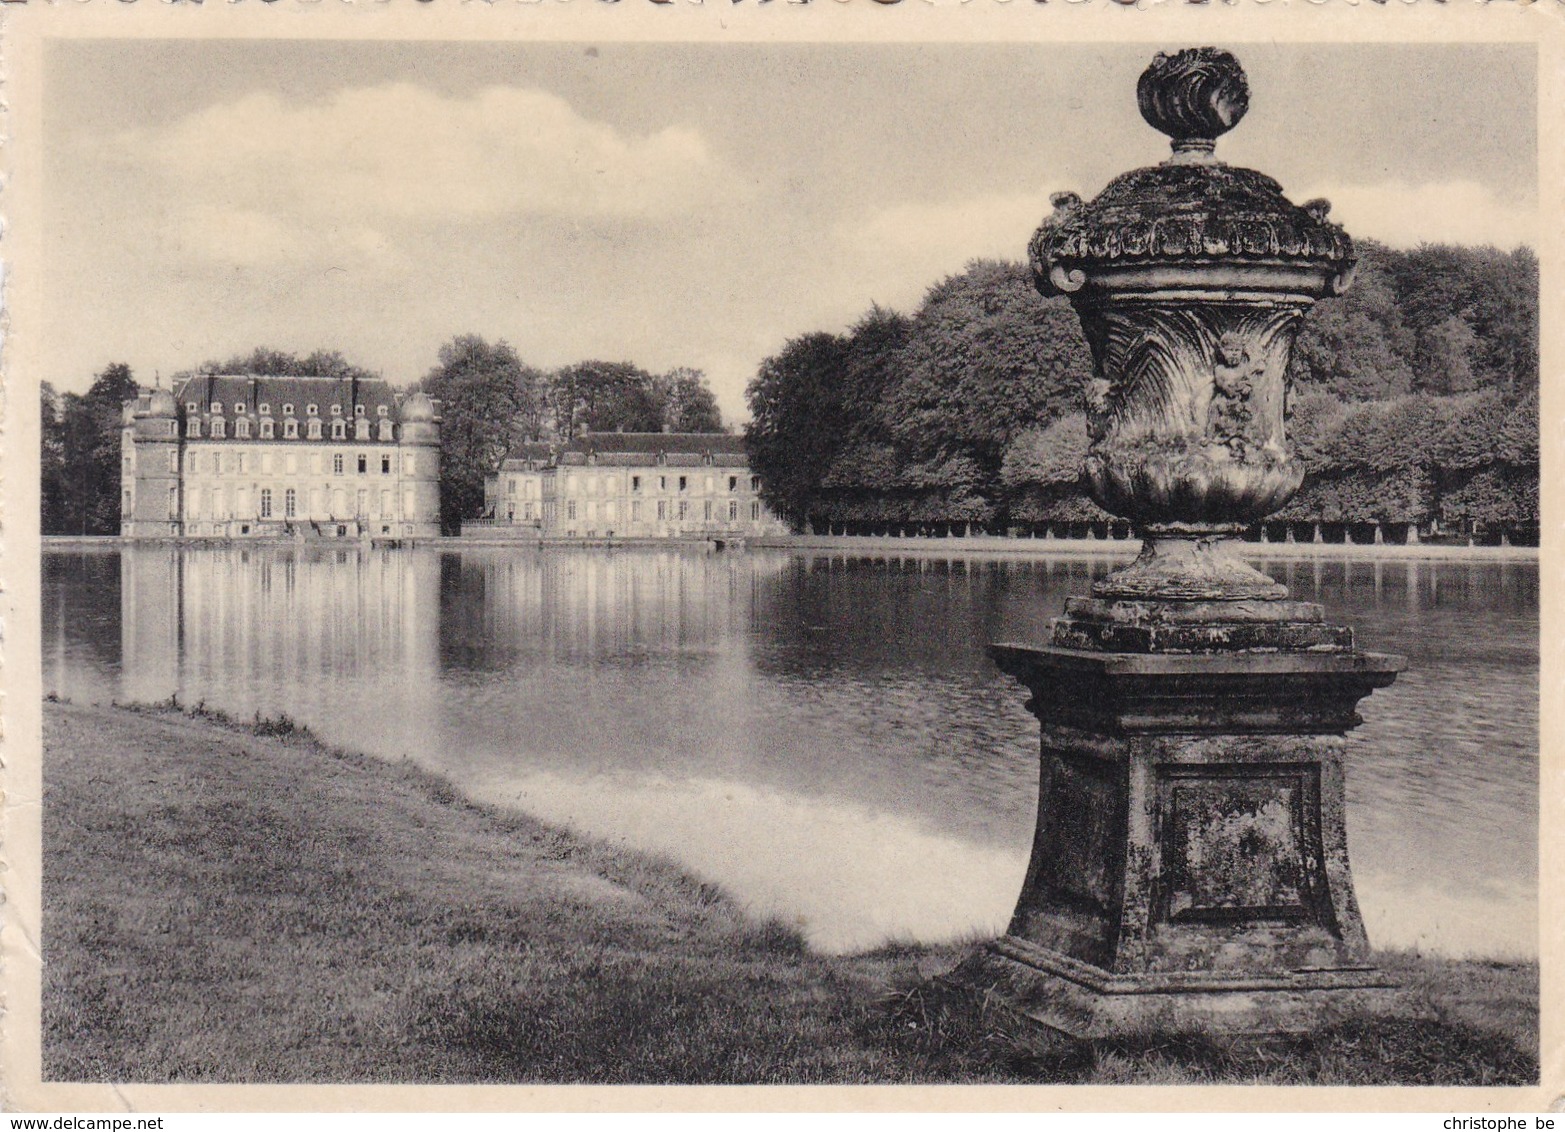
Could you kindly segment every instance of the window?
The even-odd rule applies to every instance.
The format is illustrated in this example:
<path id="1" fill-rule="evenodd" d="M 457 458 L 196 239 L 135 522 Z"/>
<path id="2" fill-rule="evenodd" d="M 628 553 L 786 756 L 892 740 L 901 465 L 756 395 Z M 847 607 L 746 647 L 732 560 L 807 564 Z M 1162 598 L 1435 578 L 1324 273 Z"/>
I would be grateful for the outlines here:
<path id="1" fill-rule="evenodd" d="M 638 523 L 642 517 L 642 506 L 641 501 L 637 500 L 631 502 L 631 520 Z"/>
<path id="2" fill-rule="evenodd" d="M 760 503 L 757 501 L 752 501 L 751 506 L 751 521 L 757 521 L 760 519 Z"/>
<path id="3" fill-rule="evenodd" d="M 259 406 L 259 411 L 261 415 L 266 416 L 270 415 L 270 403 L 261 403 Z"/>
<path id="4" fill-rule="evenodd" d="M 381 459 L 381 474 L 390 474 L 391 470 L 391 456 L 388 454 L 382 454 Z M 514 480 L 513 485 L 514 488 Z"/>
<path id="5" fill-rule="evenodd" d="M 262 452 L 260 456 L 260 472 L 267 475 L 273 471 L 273 462 L 271 453 L 267 452 Z"/>
<path id="6" fill-rule="evenodd" d="M 354 413 L 355 417 L 362 417 L 365 413 L 365 406 L 361 404 L 356 404 L 354 408 Z"/>
<path id="7" fill-rule="evenodd" d="M 211 406 L 211 412 L 215 414 L 221 414 L 223 411 L 223 407 L 221 402 L 213 402 Z"/>
<path id="8" fill-rule="evenodd" d="M 285 458 L 285 472 L 290 475 L 296 474 L 298 469 L 298 459 L 296 455 L 290 452 Z"/>
<path id="9" fill-rule="evenodd" d="M 259 434 L 262 439 L 273 439 L 273 421 L 270 419 L 262 419 L 259 425 Z"/>
<path id="10" fill-rule="evenodd" d="M 382 489 L 380 493 L 380 513 L 381 517 L 391 517 L 392 511 L 391 492 L 386 489 Z"/>
<path id="11" fill-rule="evenodd" d="M 333 454 L 333 475 L 342 475 L 344 472 L 344 465 L 343 454 Z"/>
<path id="12" fill-rule="evenodd" d="M 638 474 L 631 477 L 631 488 L 632 492 L 639 492 L 641 489 L 641 478 Z"/>
<path id="13" fill-rule="evenodd" d="M 378 431 L 378 439 L 382 441 L 389 441 L 393 439 L 393 429 L 392 422 L 387 419 L 383 419 L 379 422 Z"/>
<path id="14" fill-rule="evenodd" d="M 248 439 L 250 435 L 250 423 L 249 419 L 245 417 L 240 417 L 235 424 L 235 438 Z"/>
<path id="15" fill-rule="evenodd" d="M 342 412 L 342 406 L 335 404 L 331 406 L 331 415 L 335 417 L 341 416 Z"/>
<path id="16" fill-rule="evenodd" d="M 294 488 L 289 488 L 285 491 L 284 510 L 285 517 L 290 519 L 295 517 L 297 504 L 297 494 Z"/>
<path id="17" fill-rule="evenodd" d="M 284 437 L 287 439 L 296 439 L 298 435 L 298 429 L 297 420 L 293 418 L 289 418 L 284 420 Z"/>
<path id="18" fill-rule="evenodd" d="M 283 414 L 286 416 L 294 416 L 294 405 L 291 403 L 283 403 Z M 312 408 L 312 416 L 313 414 L 313 405 Z"/>
<path id="19" fill-rule="evenodd" d="M 517 482 L 514 478 L 507 480 L 506 491 L 506 495 L 514 497 L 517 493 Z"/>
<path id="20" fill-rule="evenodd" d="M 370 439 L 370 425 L 368 419 L 360 419 L 356 422 L 355 429 L 355 438 L 361 440 L 366 440 Z"/>
<path id="21" fill-rule="evenodd" d="M 211 436 L 214 438 L 225 438 L 225 424 L 223 419 L 218 418 L 211 421 Z"/>
<path id="22" fill-rule="evenodd" d="M 737 490 L 738 480 L 738 476 L 728 476 L 728 491 L 733 492 Z"/>
<path id="23" fill-rule="evenodd" d="M 704 502 L 704 520 L 710 522 L 713 517 L 713 507 L 711 499 Z"/>
<path id="24" fill-rule="evenodd" d="M 667 477 L 660 475 L 658 478 L 659 491 L 667 491 Z"/>
<path id="25" fill-rule="evenodd" d="M 346 434 L 344 421 L 339 420 L 332 421 L 332 439 L 337 440 L 345 439 Z"/>
<path id="26" fill-rule="evenodd" d="M 750 476 L 750 492 L 757 492 L 760 490 L 759 477 L 755 476 Z"/>
<path id="27" fill-rule="evenodd" d="M 245 454 L 242 452 L 236 455 L 237 472 L 242 475 L 246 472 L 246 461 Z"/>
<path id="28" fill-rule="evenodd" d="M 413 476 L 415 469 L 415 460 L 414 456 L 411 452 L 404 454 L 403 461 L 403 475 L 409 477 Z"/>
<path id="29" fill-rule="evenodd" d="M 377 407 L 377 416 L 383 418 L 388 417 L 388 406 L 382 404 Z"/>
<path id="30" fill-rule="evenodd" d="M 704 491 L 708 494 L 712 493 L 714 489 L 714 479 L 711 475 L 705 477 L 704 482 Z"/>
<path id="31" fill-rule="evenodd" d="M 728 506 L 728 519 L 730 522 L 737 521 L 738 517 L 738 503 L 734 500 L 730 500 Z"/>
<path id="32" fill-rule="evenodd" d="M 320 419 L 310 419 L 307 424 L 308 438 L 313 440 L 317 440 L 321 439 L 322 433 L 322 425 Z M 291 427 L 295 422 L 288 422 Z"/>
<path id="33" fill-rule="evenodd" d="M 259 517 L 263 519 L 270 518 L 272 514 L 272 490 L 269 488 L 262 488 L 260 494 L 260 504 Z"/>
<path id="34" fill-rule="evenodd" d="M 198 419 L 192 417 L 187 420 L 187 436 L 194 438 L 199 438 L 201 434 L 200 423 Z"/>
<path id="35" fill-rule="evenodd" d="M 306 410 L 307 416 L 314 417 L 318 415 L 318 406 L 313 403 L 307 405 Z M 292 407 L 290 406 L 286 406 L 287 411 L 292 412 Z"/>
<path id="36" fill-rule="evenodd" d="M 177 421 L 172 420 L 167 422 L 167 433 L 171 436 L 177 436 L 178 432 L 178 428 Z"/>
<path id="37" fill-rule="evenodd" d="M 686 491 L 688 486 L 687 476 L 678 476 L 678 490 L 682 492 Z"/>
<path id="38" fill-rule="evenodd" d="M 245 407 L 243 403 L 235 403 L 232 410 L 237 414 L 243 414 L 245 411 Z"/>
<path id="39" fill-rule="evenodd" d="M 666 519 L 666 511 L 667 505 L 665 500 L 659 500 L 657 503 L 657 518 L 660 522 Z"/>
<path id="40" fill-rule="evenodd" d="M 168 470 L 171 472 L 178 472 L 178 451 L 172 448 L 168 453 Z"/>
<path id="41" fill-rule="evenodd" d="M 195 413 L 198 409 L 198 403 L 194 402 L 186 402 L 186 409 L 188 413 Z"/>
<path id="42" fill-rule="evenodd" d="M 357 458 L 357 470 L 359 474 L 364 474 L 367 470 L 367 456 L 360 454 Z"/>
<path id="43" fill-rule="evenodd" d="M 356 515 L 361 518 L 367 515 L 368 505 L 368 492 L 364 489 L 359 489 L 356 494 Z"/>
<path id="44" fill-rule="evenodd" d="M 574 521 L 577 517 L 577 506 L 576 501 L 572 500 L 567 502 L 567 519 Z"/>

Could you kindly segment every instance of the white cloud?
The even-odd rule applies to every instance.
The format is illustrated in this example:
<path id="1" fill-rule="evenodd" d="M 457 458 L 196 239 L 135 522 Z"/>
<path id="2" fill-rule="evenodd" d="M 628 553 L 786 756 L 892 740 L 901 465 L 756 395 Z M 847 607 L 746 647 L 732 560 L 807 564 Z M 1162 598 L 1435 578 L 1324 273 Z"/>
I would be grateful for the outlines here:
<path id="1" fill-rule="evenodd" d="M 527 218 L 585 222 L 643 223 L 677 219 L 697 200 L 716 192 L 732 197 L 745 193 L 744 183 L 711 152 L 699 131 L 676 125 L 638 136 L 582 116 L 557 95 L 530 89 L 492 86 L 467 99 L 446 97 L 414 85 L 402 83 L 344 90 L 321 104 L 293 105 L 268 92 L 199 110 L 167 127 L 128 131 L 115 138 L 108 156 L 152 172 L 166 198 L 183 204 L 173 209 L 193 250 L 242 263 L 355 251 L 372 256 L 385 252 L 385 231 L 398 224 L 435 224 Z"/>
<path id="2" fill-rule="evenodd" d="M 1023 259 L 1032 234 L 1051 209 L 1048 190 L 1032 193 L 988 194 L 953 201 L 893 204 L 839 222 L 833 234 L 842 260 L 841 286 L 854 291 L 861 306 L 871 299 L 905 308 L 916 304 L 930 285 L 976 258 Z"/>
<path id="3" fill-rule="evenodd" d="M 1342 224 L 1352 236 L 1377 240 L 1395 247 L 1412 247 L 1422 243 L 1491 244 L 1506 250 L 1520 244 L 1537 245 L 1538 215 L 1534 205 L 1501 198 L 1491 189 L 1469 180 L 1412 185 L 1394 182 L 1365 185 L 1315 187 L 1306 192 L 1289 194 L 1297 202 L 1320 196 L 1332 201 L 1331 219 Z"/>

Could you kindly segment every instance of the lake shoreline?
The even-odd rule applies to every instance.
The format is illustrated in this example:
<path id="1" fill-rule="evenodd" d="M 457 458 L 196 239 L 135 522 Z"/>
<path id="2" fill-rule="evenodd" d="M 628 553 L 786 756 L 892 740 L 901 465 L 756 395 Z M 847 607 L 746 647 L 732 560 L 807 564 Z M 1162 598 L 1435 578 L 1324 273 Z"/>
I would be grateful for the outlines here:
<path id="1" fill-rule="evenodd" d="M 579 550 L 684 549 L 712 551 L 719 541 L 726 552 L 752 549 L 827 552 L 831 554 L 1018 557 L 1050 557 L 1067 556 L 1132 559 L 1141 547 L 1138 539 L 1075 539 L 986 536 L 921 537 L 788 535 L 745 539 L 683 538 L 550 538 L 502 538 L 490 536 L 443 536 L 402 545 L 455 549 Z M 1236 545 L 1240 557 L 1254 560 L 1337 559 L 1400 561 L 1539 562 L 1541 548 L 1522 546 L 1476 546 L 1430 543 L 1243 542 Z M 174 545 L 186 548 L 225 547 L 299 547 L 317 549 L 341 549 L 364 546 L 366 540 L 352 539 L 130 539 L 119 536 L 43 535 L 40 540 L 43 551 L 114 550 L 125 546 Z M 386 545 L 380 540 L 370 540 L 375 547 Z"/>
<path id="2" fill-rule="evenodd" d="M 1087 1057 L 1020 1055 L 962 1004 L 935 1001 L 928 978 L 955 965 L 964 948 L 890 945 L 855 956 L 819 955 L 788 924 L 751 918 L 733 899 L 669 861 L 466 799 L 437 774 L 327 746 L 285 719 L 239 722 L 201 709 L 101 707 L 45 703 L 44 1072 L 48 1079 L 156 1081 L 948 1082 L 1167 1083 L 1220 1080 L 1292 1083 L 1524 1084 L 1536 1079 L 1538 964 L 1440 960 L 1393 954 L 1380 957 L 1433 999 L 1442 1017 L 1430 1023 L 1343 1023 L 1259 1060 L 1213 1044 L 1103 1047 Z"/>

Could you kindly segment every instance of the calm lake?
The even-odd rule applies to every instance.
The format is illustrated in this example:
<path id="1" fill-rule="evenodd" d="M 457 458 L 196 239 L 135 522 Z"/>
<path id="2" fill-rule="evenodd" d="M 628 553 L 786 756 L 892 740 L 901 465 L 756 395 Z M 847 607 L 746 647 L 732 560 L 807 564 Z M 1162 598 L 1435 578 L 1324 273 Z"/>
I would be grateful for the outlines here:
<path id="1" fill-rule="evenodd" d="M 818 947 L 846 951 L 897 938 L 931 941 L 1004 929 L 1026 865 L 1036 798 L 1037 722 L 1024 710 L 1022 690 L 992 666 L 983 649 L 991 640 L 1044 640 L 1064 601 L 1113 568 L 1110 559 L 925 555 L 866 557 L 799 551 L 218 548 L 147 547 L 44 555 L 43 687 L 79 702 L 182 700 L 244 716 L 288 714 L 332 743 L 441 770 L 475 798 L 512 805 L 594 835 L 668 854 L 752 907 L 799 923 Z M 1324 602 L 1333 620 L 1355 625 L 1361 647 L 1408 656 L 1408 672 L 1364 701 L 1348 755 L 1348 832 L 1359 897 L 1373 945 L 1502 957 L 1537 955 L 1538 571 L 1536 563 L 1304 560 L 1259 563 L 1302 599 Z"/>

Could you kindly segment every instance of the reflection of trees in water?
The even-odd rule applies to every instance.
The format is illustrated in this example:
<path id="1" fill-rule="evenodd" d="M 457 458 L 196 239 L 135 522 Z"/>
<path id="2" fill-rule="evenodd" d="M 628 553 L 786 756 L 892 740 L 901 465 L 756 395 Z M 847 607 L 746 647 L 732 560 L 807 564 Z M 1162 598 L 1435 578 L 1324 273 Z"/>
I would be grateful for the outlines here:
<path id="1" fill-rule="evenodd" d="M 44 689 L 70 694 L 57 685 L 71 665 L 85 663 L 105 674 L 121 669 L 121 555 L 111 552 L 44 553 L 41 565 L 42 652 L 44 669 Z"/>

